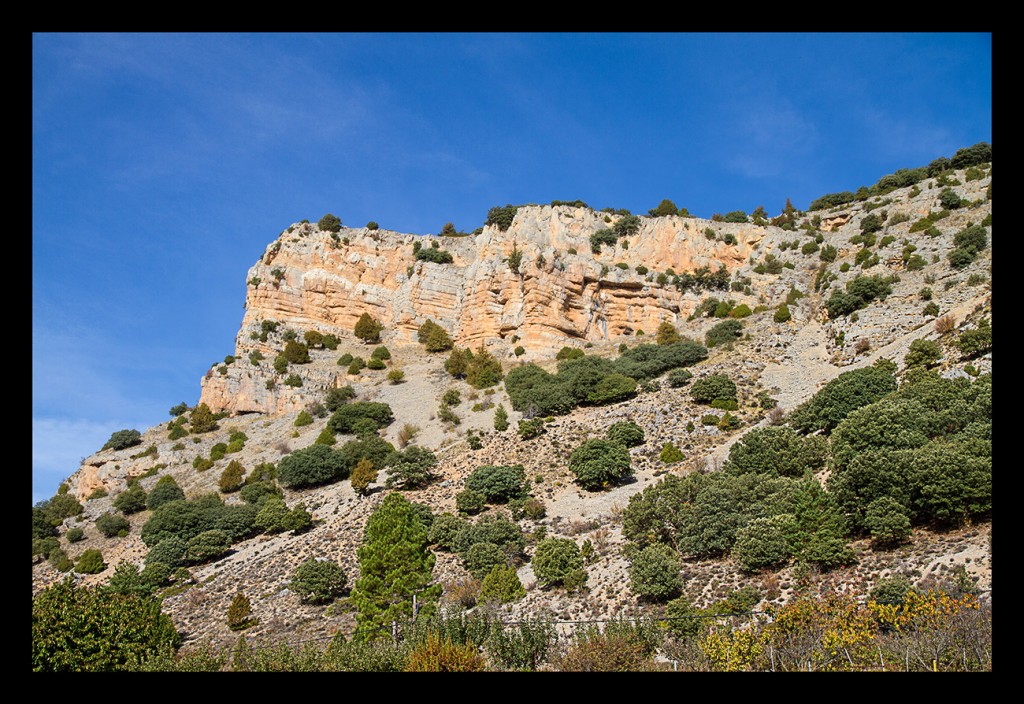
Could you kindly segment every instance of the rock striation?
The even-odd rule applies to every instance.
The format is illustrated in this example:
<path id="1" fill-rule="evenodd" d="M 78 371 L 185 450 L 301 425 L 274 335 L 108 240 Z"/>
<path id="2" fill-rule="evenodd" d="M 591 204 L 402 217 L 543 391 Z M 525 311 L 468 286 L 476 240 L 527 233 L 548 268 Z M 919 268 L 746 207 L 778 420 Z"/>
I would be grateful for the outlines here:
<path id="1" fill-rule="evenodd" d="M 681 274 L 705 267 L 714 272 L 724 265 L 729 273 L 746 263 L 767 232 L 763 227 L 672 216 L 640 218 L 639 230 L 594 254 L 589 236 L 623 217 L 572 206 L 521 206 L 507 231 L 489 225 L 473 237 L 427 237 L 361 228 L 329 233 L 310 223 L 292 225 L 279 236 L 247 273 L 246 311 L 236 341 L 236 356 L 242 359 L 255 350 L 272 360 L 280 348 L 257 339 L 262 321 L 273 320 L 295 331 L 317 330 L 322 333 L 349 334 L 364 311 L 384 325 L 384 343 L 415 343 L 417 329 L 429 318 L 446 329 L 457 345 L 475 349 L 481 345 L 501 358 L 512 358 L 516 345 L 526 349 L 525 359 L 550 357 L 558 349 L 654 331 L 662 321 L 675 322 L 691 313 L 704 293 L 679 291 L 671 282 L 659 283 L 658 274 L 670 271 Z M 206 374 L 201 400 L 217 411 L 281 413 L 301 408 L 306 394 L 284 388 L 265 388 L 272 375 L 243 364 L 232 365 L 224 375 Z M 414 243 L 427 247 L 435 245 L 451 254 L 452 263 L 442 264 L 415 259 Z M 330 373 L 304 382 L 327 388 L 337 383 Z M 508 261 L 516 251 L 521 259 L 516 269 Z M 705 232 L 710 226 L 719 236 L 710 239 Z"/>

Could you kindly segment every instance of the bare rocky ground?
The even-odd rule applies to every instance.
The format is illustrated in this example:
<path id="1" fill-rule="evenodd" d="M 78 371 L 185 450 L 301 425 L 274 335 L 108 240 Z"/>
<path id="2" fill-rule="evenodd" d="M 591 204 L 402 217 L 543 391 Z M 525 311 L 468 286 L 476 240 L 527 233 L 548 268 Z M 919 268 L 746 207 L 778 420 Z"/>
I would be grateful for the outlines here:
<path id="1" fill-rule="evenodd" d="M 991 213 L 991 203 L 955 213 L 938 223 L 942 237 L 906 235 L 910 224 L 936 200 L 934 188 L 910 200 L 905 190 L 895 192 L 889 215 L 902 211 L 915 214 L 911 221 L 891 227 L 895 242 L 879 250 L 882 263 L 866 273 L 899 274 L 891 296 L 860 311 L 856 319 L 827 320 L 821 308 L 830 291 L 813 292 L 818 257 L 778 251 L 778 243 L 807 236 L 770 227 L 762 250 L 795 264 L 778 275 L 757 275 L 750 265 L 741 271 L 768 309 L 745 319 L 745 335 L 728 349 L 712 349 L 708 359 L 691 368 L 696 378 L 721 371 L 737 382 L 740 390 L 740 427 L 727 433 L 699 422 L 710 409 L 693 403 L 684 389 L 660 388 L 622 404 L 578 410 L 553 420 L 539 439 L 522 441 L 514 430 L 518 417 L 500 386 L 491 393 L 473 389 L 443 372 L 444 355 L 427 355 L 420 346 L 393 347 L 389 369 L 403 369 L 406 383 L 389 385 L 385 369 L 348 377 L 360 399 L 389 402 L 397 418 L 384 435 L 393 444 L 406 424 L 420 428 L 412 442 L 435 450 L 440 457 L 439 479 L 427 489 L 408 492 L 408 499 L 429 504 L 436 513 L 455 510 L 455 498 L 468 474 L 483 464 L 523 464 L 536 496 L 544 500 L 548 515 L 539 521 L 521 520 L 525 534 L 543 526 L 549 535 L 591 541 L 597 553 L 583 594 L 538 589 L 529 562 L 518 568 L 528 596 L 504 608 L 510 617 L 546 614 L 562 620 L 609 617 L 646 610 L 628 590 L 628 563 L 621 555 L 620 513 L 631 497 L 669 472 L 715 471 L 728 456 L 728 448 L 747 431 L 768 421 L 756 395 L 765 390 L 788 412 L 841 372 L 887 357 L 900 364 L 912 340 L 922 337 L 939 340 L 944 349 L 943 374 L 963 374 L 964 363 L 935 328 L 935 317 L 922 315 L 921 287 L 931 286 L 942 315 L 953 315 L 957 331 L 973 326 L 981 315 L 991 316 L 991 248 L 965 270 L 952 271 L 946 260 L 955 232 Z M 210 640 L 225 646 L 238 638 L 226 625 L 227 606 L 239 587 L 249 596 L 258 625 L 246 631 L 246 638 L 317 642 L 354 629 L 354 618 L 345 598 L 328 607 L 304 605 L 287 587 L 296 566 L 311 557 L 324 557 L 341 563 L 352 585 L 358 573 L 356 554 L 365 521 L 385 493 L 382 487 L 368 497 L 358 498 L 347 481 L 324 487 L 284 493 L 289 507 L 302 500 L 316 519 L 313 529 L 302 535 L 259 536 L 235 545 L 228 557 L 192 569 L 196 584 L 165 596 L 165 608 L 190 643 Z M 273 418 L 250 414 L 222 420 L 218 432 L 169 442 L 166 424 L 148 430 L 136 449 L 97 452 L 67 481 L 72 489 L 102 484 L 109 496 L 83 501 L 85 514 L 66 523 L 84 528 L 85 541 L 64 546 L 72 560 L 86 548 L 100 548 L 109 566 L 104 573 L 79 577 L 84 584 L 103 583 L 122 559 L 140 564 L 147 550 L 138 535 L 149 511 L 130 517 L 132 529 L 127 538 L 103 538 L 92 524 L 131 477 L 154 472 L 140 481 L 148 491 L 162 474 L 172 474 L 189 497 L 215 490 L 221 471 L 234 458 L 248 469 L 314 442 L 327 418 L 296 430 L 294 413 Z M 824 575 L 795 575 L 792 568 L 764 575 L 744 575 L 732 560 L 690 561 L 683 568 L 687 595 L 702 606 L 745 584 L 757 585 L 771 602 L 784 603 L 801 581 L 863 593 L 879 578 L 899 571 L 922 583 L 948 576 L 962 564 L 985 597 L 991 593 L 990 524 L 941 533 L 918 529 L 910 543 L 890 551 L 874 551 L 864 540 L 853 544 L 859 558 L 854 566 Z M 586 492 L 576 487 L 567 468 L 568 456 L 583 440 L 600 436 L 611 423 L 627 418 L 641 425 L 647 442 L 632 450 L 634 480 L 603 492 Z M 196 455 L 208 456 L 213 443 L 225 441 L 232 427 L 248 435 L 244 449 L 200 474 L 190 465 Z M 848 239 L 859 232 L 856 217 L 824 240 L 840 249 L 839 259 L 828 268 L 840 277 L 832 286 L 840 286 L 861 270 L 837 271 L 856 254 Z M 467 574 L 455 556 L 439 552 L 434 576 L 446 586 L 446 598 L 455 598 Z M 460 425 L 448 428 L 435 418 L 441 394 L 450 387 L 461 391 Z M 337 370 L 335 359 L 346 351 L 368 356 L 370 349 L 349 338 L 336 352 L 316 351 L 312 365 Z M 908 273 L 896 257 L 908 236 L 928 262 L 923 269 Z M 793 320 L 780 324 L 773 322 L 773 311 L 793 285 L 808 295 L 792 306 Z M 33 592 L 61 577 L 48 563 L 33 565 Z M 684 461 L 668 466 L 657 458 L 663 444 L 671 441 L 684 451 Z M 680 333 L 700 340 L 715 319 L 700 319 L 681 324 Z M 498 402 L 508 410 L 512 427 L 504 433 L 493 432 L 493 412 Z M 979 198 L 989 178 L 957 189 L 969 198 Z M 464 438 L 469 428 L 481 433 L 482 449 L 470 450 Z M 613 355 L 620 341 L 596 345 L 592 352 Z M 130 459 L 132 453 L 156 444 L 157 455 Z M 973 362 L 982 372 L 991 371 L 991 356 Z M 853 351 L 861 338 L 869 341 L 867 350 Z M 967 284 L 972 274 L 983 283 Z"/>

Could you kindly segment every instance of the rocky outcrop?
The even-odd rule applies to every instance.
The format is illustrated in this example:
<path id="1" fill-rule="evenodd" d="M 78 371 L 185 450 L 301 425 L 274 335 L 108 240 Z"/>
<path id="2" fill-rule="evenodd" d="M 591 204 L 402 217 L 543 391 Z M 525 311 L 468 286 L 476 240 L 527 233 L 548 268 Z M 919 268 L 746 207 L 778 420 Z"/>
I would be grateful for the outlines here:
<path id="1" fill-rule="evenodd" d="M 246 311 L 235 345 L 240 358 L 257 349 L 270 360 L 281 350 L 277 340 L 258 341 L 262 321 L 273 320 L 298 332 L 313 329 L 347 336 L 365 311 L 383 324 L 385 343 L 415 343 L 417 330 L 428 317 L 446 329 L 459 346 L 484 346 L 502 358 L 510 358 L 516 345 L 525 347 L 527 359 L 549 356 L 560 348 L 654 331 L 662 321 L 674 322 L 691 314 L 703 292 L 681 292 L 669 282 L 659 283 L 658 274 L 670 270 L 679 274 L 707 267 L 714 272 L 723 264 L 730 273 L 746 262 L 765 234 L 766 228 L 678 217 L 642 218 L 638 231 L 596 254 L 591 252 L 590 235 L 623 217 L 570 206 L 529 206 L 521 208 L 506 231 L 488 225 L 476 237 L 425 237 L 380 230 L 344 229 L 333 235 L 307 223 L 287 228 L 249 271 Z M 215 409 L 280 413 L 301 407 L 303 393 L 267 385 L 274 375 L 268 369 L 253 368 L 242 363 L 204 379 L 202 400 Z M 427 248 L 435 245 L 453 255 L 450 265 L 417 260 L 413 249 L 416 242 Z M 329 375 L 312 381 L 325 389 L 336 382 Z M 520 252 L 520 264 L 514 271 L 508 260 L 512 252 Z M 711 226 L 719 235 L 710 239 L 704 231 Z"/>

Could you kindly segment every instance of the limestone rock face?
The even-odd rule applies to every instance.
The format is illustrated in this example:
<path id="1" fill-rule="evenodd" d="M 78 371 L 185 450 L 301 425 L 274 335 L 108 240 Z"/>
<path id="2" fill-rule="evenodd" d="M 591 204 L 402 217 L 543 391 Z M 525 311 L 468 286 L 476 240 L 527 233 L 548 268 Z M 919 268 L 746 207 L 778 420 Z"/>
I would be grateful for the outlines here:
<path id="1" fill-rule="evenodd" d="M 246 354 L 257 349 L 270 361 L 281 349 L 258 339 L 261 321 L 273 320 L 293 330 L 350 335 L 359 317 L 366 311 L 384 326 L 384 343 L 415 343 L 417 330 L 428 317 L 446 329 L 458 346 L 475 348 L 482 345 L 501 358 L 509 358 L 517 344 L 528 350 L 525 359 L 546 356 L 566 345 L 575 346 L 643 332 L 653 333 L 660 323 L 689 315 L 705 292 L 679 292 L 671 283 L 659 285 L 656 275 L 670 269 L 679 274 L 707 266 L 713 272 L 723 265 L 731 272 L 745 263 L 766 232 L 764 227 L 677 217 L 643 217 L 638 231 L 596 254 L 591 252 L 590 235 L 622 217 L 569 206 L 528 206 L 520 208 L 507 231 L 489 225 L 474 237 L 424 237 L 381 230 L 345 229 L 333 235 L 309 223 L 293 226 L 267 247 L 263 257 L 249 270 L 246 310 L 236 342 L 236 357 L 243 358 L 223 375 L 206 374 L 201 400 L 217 411 L 280 413 L 301 409 L 310 383 L 326 389 L 343 382 L 327 373 L 304 381 L 303 392 L 280 386 L 267 388 L 274 372 L 243 363 Z M 429 247 L 434 243 L 452 255 L 452 264 L 416 260 L 413 244 Z M 705 236 L 706 227 L 735 236 L 735 245 Z M 518 269 L 513 271 L 507 260 L 514 250 L 522 253 Z M 648 268 L 645 276 L 636 272 L 637 265 Z"/>

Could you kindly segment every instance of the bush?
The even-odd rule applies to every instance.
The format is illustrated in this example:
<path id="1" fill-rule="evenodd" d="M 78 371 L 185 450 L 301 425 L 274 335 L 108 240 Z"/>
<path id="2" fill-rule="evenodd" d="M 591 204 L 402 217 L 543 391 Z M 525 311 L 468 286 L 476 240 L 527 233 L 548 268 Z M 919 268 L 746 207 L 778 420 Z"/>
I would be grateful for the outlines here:
<path id="1" fill-rule="evenodd" d="M 606 433 L 606 439 L 611 442 L 616 443 L 628 448 L 637 446 L 643 444 L 645 440 L 645 435 L 643 430 L 635 423 L 631 421 L 622 421 L 611 424 Z"/>
<path id="2" fill-rule="evenodd" d="M 590 237 L 590 241 L 593 253 L 599 253 L 602 245 L 614 247 L 618 238 L 616 234 L 611 229 L 603 228 L 595 232 Z"/>
<path id="3" fill-rule="evenodd" d="M 499 404 L 495 411 L 493 422 L 493 426 L 496 431 L 502 432 L 506 430 L 509 426 L 507 411 L 504 408 L 502 404 Z"/>
<path id="4" fill-rule="evenodd" d="M 386 364 L 383 360 L 375 358 L 371 358 L 367 363 L 367 368 L 373 370 L 381 370 L 386 368 Z"/>
<path id="5" fill-rule="evenodd" d="M 354 333 L 356 337 L 362 340 L 366 343 L 376 343 L 380 341 L 380 332 L 384 327 L 368 313 L 364 312 L 360 317 L 354 327 Z"/>
<path id="6" fill-rule="evenodd" d="M 334 232 L 339 232 L 341 227 L 341 219 L 329 213 L 323 216 L 318 222 L 318 226 L 321 231 Z"/>
<path id="7" fill-rule="evenodd" d="M 977 324 L 976 328 L 964 331 L 959 337 L 955 344 L 958 349 L 965 358 L 972 358 L 988 352 L 992 349 L 992 332 L 990 320 L 984 319 L 980 319 Z"/>
<path id="8" fill-rule="evenodd" d="M 112 503 L 115 508 L 128 515 L 138 512 L 146 508 L 146 492 L 140 485 L 136 483 L 123 492 L 119 494 L 114 498 Z"/>
<path id="9" fill-rule="evenodd" d="M 310 362 L 310 358 L 307 345 L 293 340 L 286 343 L 283 353 L 285 358 L 289 363 L 296 364 L 305 364 Z"/>
<path id="10" fill-rule="evenodd" d="M 818 431 L 830 432 L 853 410 L 874 402 L 896 389 L 896 381 L 892 373 L 887 370 L 876 367 L 868 367 L 842 373 L 823 387 L 809 400 L 794 410 L 789 419 L 791 424 L 796 430 L 806 433 Z"/>
<path id="11" fill-rule="evenodd" d="M 669 442 L 664 444 L 660 452 L 659 458 L 662 462 L 669 463 L 674 463 L 679 462 L 685 459 L 685 456 L 680 449 L 675 446 L 673 442 Z"/>
<path id="12" fill-rule="evenodd" d="M 361 459 L 352 470 L 350 480 L 352 488 L 357 494 L 366 495 L 369 490 L 369 485 L 377 480 L 378 475 L 378 471 L 372 462 L 367 459 Z"/>
<path id="13" fill-rule="evenodd" d="M 528 420 L 520 420 L 518 423 L 518 432 L 522 440 L 527 440 L 535 438 L 539 436 L 545 432 L 544 427 L 544 422 L 543 418 L 536 418 Z"/>
<path id="14" fill-rule="evenodd" d="M 251 603 L 249 599 L 243 592 L 239 591 L 234 596 L 227 612 L 227 624 L 232 631 L 244 630 L 255 623 L 251 618 Z"/>
<path id="15" fill-rule="evenodd" d="M 222 473 L 219 479 L 219 487 L 221 492 L 226 493 L 232 493 L 242 488 L 245 470 L 242 464 L 236 460 L 232 460 Z"/>
<path id="16" fill-rule="evenodd" d="M 332 412 L 337 410 L 346 404 L 355 397 L 355 390 L 350 386 L 331 388 L 324 400 L 324 405 L 327 410 Z"/>
<path id="17" fill-rule="evenodd" d="M 141 444 L 141 434 L 138 430 L 132 429 L 125 429 L 114 432 L 106 443 L 102 446 L 101 450 L 113 449 L 114 450 L 122 450 L 136 445 Z"/>
<path id="18" fill-rule="evenodd" d="M 77 527 L 73 527 L 67 531 L 66 536 L 69 543 L 75 543 L 80 541 L 84 539 L 84 532 L 81 528 Z"/>
<path id="19" fill-rule="evenodd" d="M 871 535 L 875 544 L 882 547 L 886 547 L 898 545 L 906 541 L 911 536 L 911 524 L 906 507 L 898 501 L 890 496 L 881 496 L 870 502 L 865 510 L 864 525 Z"/>
<path id="20" fill-rule="evenodd" d="M 577 481 L 583 488 L 591 491 L 600 489 L 608 484 L 615 483 L 632 474 L 629 454 L 625 447 L 617 443 L 598 439 L 585 442 L 573 451 L 569 459 L 569 468 L 575 476 Z"/>
<path id="21" fill-rule="evenodd" d="M 86 549 L 80 556 L 74 567 L 75 571 L 82 574 L 96 574 L 105 570 L 107 566 L 103 559 L 102 554 L 98 549 Z"/>
<path id="22" fill-rule="evenodd" d="M 510 227 L 519 206 L 507 205 L 503 207 L 496 206 L 489 209 L 485 223 L 487 225 L 497 226 L 500 231 L 505 231 Z"/>
<path id="23" fill-rule="evenodd" d="M 692 384 L 690 394 L 696 403 L 709 404 L 717 400 L 736 400 L 737 394 L 737 388 L 735 383 L 724 374 L 713 374 L 698 380 Z"/>
<path id="24" fill-rule="evenodd" d="M 365 227 L 369 230 L 377 230 L 379 229 L 379 225 L 376 221 L 372 221 L 372 220 L 367 223 Z"/>
<path id="25" fill-rule="evenodd" d="M 150 510 L 154 510 L 163 504 L 178 500 L 182 500 L 185 498 L 184 493 L 180 487 L 172 477 L 168 475 L 160 478 L 146 499 L 146 508 Z"/>
<path id="26" fill-rule="evenodd" d="M 705 340 L 706 347 L 714 347 L 720 344 L 725 344 L 731 342 L 742 335 L 742 324 L 739 320 L 733 319 L 728 319 L 716 324 L 706 333 Z"/>
<path id="27" fill-rule="evenodd" d="M 453 257 L 448 251 L 433 247 L 426 247 L 418 250 L 414 256 L 417 260 L 430 262 L 440 264 L 447 264 L 453 262 Z"/>
<path id="28" fill-rule="evenodd" d="M 386 486 L 391 487 L 397 486 L 403 489 L 423 488 L 435 478 L 433 471 L 438 462 L 435 454 L 429 450 L 415 446 L 408 446 L 405 450 L 392 454 L 386 462 L 387 468 L 387 475 Z"/>
<path id="29" fill-rule="evenodd" d="M 355 423 L 362 419 L 367 419 L 373 422 L 378 429 L 389 425 L 393 420 L 392 408 L 387 403 L 371 402 L 358 402 L 344 405 L 334 411 L 327 423 L 328 427 L 336 433 L 346 434 L 355 432 Z"/>
<path id="30" fill-rule="evenodd" d="M 130 528 L 130 524 L 124 516 L 107 512 L 100 516 L 95 522 L 97 529 L 107 538 L 118 536 L 123 531 L 126 535 Z"/>
<path id="31" fill-rule="evenodd" d="M 443 638 L 435 633 L 429 633 L 423 641 L 415 645 L 410 652 L 405 667 L 405 672 L 478 672 L 486 670 L 486 661 L 478 651 L 476 646 L 470 643 L 454 643 L 451 639 Z"/>
<path id="32" fill-rule="evenodd" d="M 783 426 L 752 429 L 730 448 L 727 470 L 736 474 L 745 474 L 749 473 L 798 478 L 809 472 L 813 473 L 823 468 L 828 455 L 827 442 L 820 436 L 799 436 L 792 428 Z"/>
<path id="33" fill-rule="evenodd" d="M 963 201 L 951 188 L 945 188 L 940 194 L 939 201 L 942 208 L 950 210 L 958 209 L 970 201 Z"/>
<path id="34" fill-rule="evenodd" d="M 348 474 L 349 468 L 343 456 L 337 451 L 326 445 L 315 444 L 291 453 L 282 458 L 278 467 L 278 477 L 285 486 L 295 488 L 328 484 L 345 478 Z"/>
<path id="35" fill-rule="evenodd" d="M 586 401 L 591 404 L 598 405 L 620 402 L 633 397 L 636 393 L 637 383 L 635 379 L 618 373 L 611 373 L 601 378 L 587 394 Z"/>
<path id="36" fill-rule="evenodd" d="M 667 381 L 672 388 L 679 388 L 687 384 L 693 376 L 691 371 L 684 369 L 677 369 L 670 372 L 667 377 Z"/>
<path id="37" fill-rule="evenodd" d="M 935 366 L 942 357 L 941 349 L 937 342 L 919 337 L 912 342 L 906 355 L 904 360 L 906 367 L 921 366 L 927 368 Z"/>
<path id="38" fill-rule="evenodd" d="M 371 359 L 386 360 L 390 360 L 392 356 L 388 348 L 382 345 L 376 348 L 371 355 Z"/>
<path id="39" fill-rule="evenodd" d="M 347 576 L 343 569 L 336 563 L 328 560 L 319 560 L 312 558 L 301 565 L 296 569 L 289 587 L 292 591 L 298 594 L 303 601 L 318 604 L 328 603 L 344 593 L 347 586 Z"/>
<path id="40" fill-rule="evenodd" d="M 170 618 L 161 612 L 161 601 L 137 594 L 113 595 L 104 590 L 76 586 L 73 580 L 69 579 L 49 587 L 32 598 L 32 672 L 91 672 L 124 670 L 149 657 L 160 655 L 172 656 L 181 641 Z"/>
<path id="41" fill-rule="evenodd" d="M 680 563 L 674 551 L 665 545 L 655 544 L 642 549 L 632 558 L 629 573 L 631 590 L 640 598 L 655 601 L 663 601 L 675 597 L 682 591 L 683 583 L 680 574 Z"/>
<path id="42" fill-rule="evenodd" d="M 787 516 L 775 516 L 770 518 L 756 518 L 736 532 L 736 537 L 732 555 L 739 562 L 742 569 L 747 572 L 754 572 L 767 568 L 778 566 L 789 558 L 790 554 L 785 535 Z"/>
<path id="43" fill-rule="evenodd" d="M 673 344 L 682 340 L 677 329 L 672 323 L 666 321 L 659 324 L 656 335 L 656 344 L 663 345 Z"/>
<path id="44" fill-rule="evenodd" d="M 575 542 L 569 539 L 553 538 L 546 538 L 538 544 L 532 560 L 533 571 L 542 585 L 547 588 L 562 585 L 569 587 L 582 587 L 587 577 L 582 556 L 578 547 Z"/>
<path id="45" fill-rule="evenodd" d="M 483 579 L 481 586 L 480 599 L 484 603 L 493 602 L 503 604 L 518 600 L 526 596 L 526 592 L 513 566 L 498 564 Z"/>
<path id="46" fill-rule="evenodd" d="M 440 549 L 448 551 L 454 551 L 456 537 L 460 531 L 471 525 L 467 521 L 450 513 L 443 513 L 436 517 L 429 530 L 428 535 L 429 542 L 435 545 Z"/>
<path id="47" fill-rule="evenodd" d="M 212 529 L 200 533 L 188 540 L 186 554 L 186 561 L 197 564 L 214 560 L 224 555 L 231 546 L 231 536 L 225 531 L 217 529 Z"/>
<path id="48" fill-rule="evenodd" d="M 471 545 L 463 554 L 464 565 L 468 572 L 477 580 L 481 580 L 495 568 L 508 566 L 508 558 L 504 550 L 497 545 L 489 542 L 482 542 Z"/>
<path id="49" fill-rule="evenodd" d="M 478 468 L 466 480 L 465 488 L 482 494 L 488 503 L 505 503 L 513 499 L 519 498 L 524 495 L 525 471 L 522 465 L 504 466 L 485 465 Z"/>

